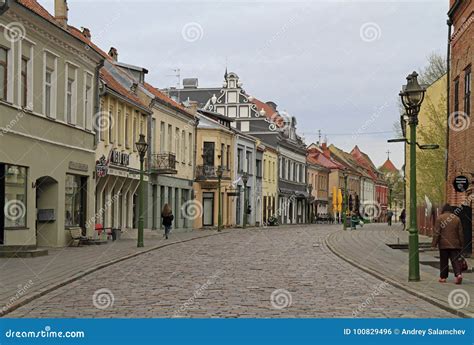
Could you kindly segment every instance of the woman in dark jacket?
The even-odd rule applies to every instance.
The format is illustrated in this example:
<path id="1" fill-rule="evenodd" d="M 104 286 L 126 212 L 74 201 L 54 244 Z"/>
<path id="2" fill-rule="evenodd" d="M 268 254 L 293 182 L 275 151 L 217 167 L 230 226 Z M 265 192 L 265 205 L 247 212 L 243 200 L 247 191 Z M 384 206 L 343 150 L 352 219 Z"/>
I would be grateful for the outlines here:
<path id="1" fill-rule="evenodd" d="M 174 221 L 174 215 L 173 217 L 172 211 L 168 204 L 165 204 L 163 208 L 161 218 L 162 216 L 162 223 L 165 229 L 165 233 L 164 235 L 167 240 L 171 230 L 173 219 Z"/>
<path id="2" fill-rule="evenodd" d="M 455 284 L 461 284 L 463 279 L 459 261 L 464 243 L 463 229 L 460 219 L 455 214 L 451 212 L 451 206 L 447 204 L 442 208 L 442 213 L 436 220 L 432 244 L 433 247 L 438 247 L 440 254 L 440 283 L 446 283 L 449 272 L 449 265 L 448 260 L 450 260 L 453 267 L 455 278 Z"/>

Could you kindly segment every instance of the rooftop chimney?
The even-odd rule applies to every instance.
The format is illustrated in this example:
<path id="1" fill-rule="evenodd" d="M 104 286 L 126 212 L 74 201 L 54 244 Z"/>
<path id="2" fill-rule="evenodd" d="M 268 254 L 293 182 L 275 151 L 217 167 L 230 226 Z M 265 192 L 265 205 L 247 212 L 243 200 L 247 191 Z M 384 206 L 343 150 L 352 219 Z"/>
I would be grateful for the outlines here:
<path id="1" fill-rule="evenodd" d="M 108 54 L 113 60 L 117 62 L 118 60 L 118 52 L 116 48 L 112 47 L 111 47 L 108 53 Z"/>
<path id="2" fill-rule="evenodd" d="M 272 108 L 273 110 L 277 110 L 277 104 L 275 102 L 271 101 L 267 101 L 266 104 Z"/>
<path id="3" fill-rule="evenodd" d="M 321 144 L 321 148 L 323 152 L 323 154 L 325 157 L 330 158 L 331 154 L 330 155 L 330 150 L 328 149 L 327 144 L 328 143 L 324 142 Z"/>
<path id="4" fill-rule="evenodd" d="M 188 110 L 188 111 L 194 115 L 196 115 L 198 108 L 198 102 L 194 101 L 192 101 L 188 99 L 186 107 Z"/>
<path id="5" fill-rule="evenodd" d="M 91 40 L 91 33 L 89 29 L 90 28 L 82 27 L 82 33 L 85 38 L 89 40 Z"/>
<path id="6" fill-rule="evenodd" d="M 183 88 L 194 88 L 192 89 L 198 88 L 198 78 L 184 78 L 183 81 Z"/>
<path id="7" fill-rule="evenodd" d="M 65 29 L 67 28 L 68 16 L 68 11 L 67 0 L 55 0 L 55 9 L 54 16 L 59 25 Z"/>

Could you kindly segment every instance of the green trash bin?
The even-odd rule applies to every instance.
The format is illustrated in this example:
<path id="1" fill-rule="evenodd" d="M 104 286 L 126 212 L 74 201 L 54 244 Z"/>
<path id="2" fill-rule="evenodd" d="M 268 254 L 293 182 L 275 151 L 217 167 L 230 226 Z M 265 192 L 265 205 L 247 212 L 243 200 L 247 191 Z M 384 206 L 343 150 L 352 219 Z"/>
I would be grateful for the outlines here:
<path id="1" fill-rule="evenodd" d="M 352 216 L 351 219 L 351 229 L 354 230 L 355 230 L 358 222 L 358 220 L 356 216 Z"/>

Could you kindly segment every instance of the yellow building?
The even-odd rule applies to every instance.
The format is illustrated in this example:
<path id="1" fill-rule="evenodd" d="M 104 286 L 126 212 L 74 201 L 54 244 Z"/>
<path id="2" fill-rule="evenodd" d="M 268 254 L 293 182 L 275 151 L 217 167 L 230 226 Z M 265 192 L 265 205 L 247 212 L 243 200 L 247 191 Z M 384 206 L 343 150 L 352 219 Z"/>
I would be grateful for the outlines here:
<path id="1" fill-rule="evenodd" d="M 444 165 L 444 150 L 446 138 L 446 130 L 437 131 L 432 129 L 439 127 L 446 128 L 446 88 L 447 76 L 445 75 L 427 87 L 426 93 L 418 117 L 419 122 L 417 128 L 417 142 L 421 144 L 436 144 L 440 145 L 440 149 L 436 150 L 420 150 L 417 146 L 417 205 L 426 205 L 426 196 L 432 205 L 440 206 L 444 201 L 445 182 L 444 177 L 445 166 Z M 407 218 L 407 224 L 409 223 L 410 197 L 409 199 L 410 181 L 410 146 L 405 143 L 405 177 L 406 183 L 405 187 Z M 410 130 L 407 123 L 405 137 L 410 139 Z M 423 161 L 427 161 L 432 168 L 427 169 Z M 421 132 L 425 132 L 429 138 L 424 138 Z M 427 140 L 438 142 L 424 142 Z"/>
<path id="2" fill-rule="evenodd" d="M 235 179 L 234 159 L 235 135 L 231 128 L 231 119 L 216 113 L 200 110 L 197 114 L 198 123 L 196 134 L 196 169 L 194 187 L 194 200 L 185 208 L 184 212 L 193 217 L 195 228 L 212 227 L 217 227 L 219 211 L 218 182 L 219 167 L 222 171 L 221 186 L 221 196 L 222 226 L 227 227 L 233 226 L 235 203 L 239 194 L 236 188 L 238 183 Z"/>
<path id="3" fill-rule="evenodd" d="M 271 216 L 276 214 L 276 208 L 278 204 L 278 151 L 270 146 L 265 146 L 263 154 L 263 170 L 262 193 L 263 201 L 262 206 L 262 210 L 263 224 L 266 224 Z"/>
<path id="4" fill-rule="evenodd" d="M 116 228 L 126 231 L 137 227 L 138 216 L 137 203 L 137 191 L 139 186 L 140 166 L 140 159 L 135 144 L 138 140 L 140 134 L 147 135 L 147 127 L 148 119 L 151 113 L 145 104 L 140 101 L 136 95 L 121 85 L 117 80 L 122 72 L 107 60 L 101 71 L 101 81 L 103 85 L 103 91 L 100 101 L 101 107 L 100 118 L 98 118 L 96 158 L 96 219 L 87 219 L 92 225 L 99 224 L 104 228 Z M 149 180 L 147 175 L 144 180 Z"/>

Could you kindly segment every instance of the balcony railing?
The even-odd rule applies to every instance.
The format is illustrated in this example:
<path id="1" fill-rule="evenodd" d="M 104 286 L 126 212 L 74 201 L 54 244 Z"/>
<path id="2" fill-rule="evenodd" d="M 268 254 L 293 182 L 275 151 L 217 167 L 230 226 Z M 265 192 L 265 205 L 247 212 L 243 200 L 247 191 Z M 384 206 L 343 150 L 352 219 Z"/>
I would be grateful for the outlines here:
<path id="1" fill-rule="evenodd" d="M 176 157 L 174 153 L 168 152 L 160 152 L 162 153 L 152 154 L 151 159 L 149 166 L 152 173 L 161 174 L 177 174 L 176 165 Z"/>
<path id="2" fill-rule="evenodd" d="M 217 180 L 218 178 L 217 176 L 218 166 L 204 165 L 200 165 L 196 166 L 196 180 Z M 230 172 L 225 166 L 222 170 L 222 179 L 230 179 Z"/>

